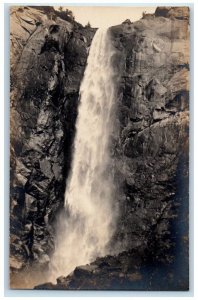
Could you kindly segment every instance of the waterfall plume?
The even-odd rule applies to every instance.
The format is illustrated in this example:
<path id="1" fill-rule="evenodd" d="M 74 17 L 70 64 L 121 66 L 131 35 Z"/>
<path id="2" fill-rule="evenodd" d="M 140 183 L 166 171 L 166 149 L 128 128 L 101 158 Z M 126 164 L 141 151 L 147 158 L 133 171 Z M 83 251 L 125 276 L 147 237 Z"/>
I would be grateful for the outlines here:
<path id="1" fill-rule="evenodd" d="M 112 62 L 114 51 L 107 29 L 98 29 L 95 35 L 90 48 L 87 64 L 80 90 L 80 99 L 76 129 L 76 134 L 74 144 L 73 160 L 69 177 L 67 183 L 65 198 L 65 212 L 60 219 L 56 241 L 56 247 L 55 252 L 52 257 L 50 269 L 52 281 L 59 276 L 69 274 L 76 266 L 90 262 L 99 256 L 103 256 L 108 253 L 108 244 L 111 239 L 114 232 L 114 226 L 116 211 L 116 205 L 114 199 L 115 188 L 113 182 L 113 176 L 112 161 L 110 151 L 110 145 L 111 135 L 113 128 L 113 112 L 115 93 L 115 82 L 114 78 L 116 75 L 113 69 Z"/>

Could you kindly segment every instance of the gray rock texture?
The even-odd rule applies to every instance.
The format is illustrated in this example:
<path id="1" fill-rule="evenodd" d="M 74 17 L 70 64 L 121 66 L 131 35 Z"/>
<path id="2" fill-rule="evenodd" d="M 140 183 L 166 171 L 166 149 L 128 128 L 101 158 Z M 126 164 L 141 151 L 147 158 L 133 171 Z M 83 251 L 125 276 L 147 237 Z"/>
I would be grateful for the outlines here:
<path id="1" fill-rule="evenodd" d="M 171 231 L 171 224 L 177 217 L 177 208 L 184 205 L 188 193 L 183 195 L 184 199 L 179 199 L 177 194 L 182 185 L 178 182 L 183 175 L 188 181 L 188 124 L 189 102 L 189 43 L 188 20 L 186 16 L 189 8 L 167 8 L 164 14 L 165 8 L 157 8 L 154 15 L 145 16 L 139 21 L 131 24 L 125 23 L 111 28 L 113 44 L 125 59 L 125 65 L 120 64 L 121 79 L 117 101 L 117 124 L 114 145 L 115 176 L 117 184 L 121 188 L 118 200 L 121 213 L 117 232 L 118 244 L 114 246 L 125 249 L 136 248 L 151 252 L 153 258 L 162 261 L 172 261 L 172 254 L 168 255 L 169 250 L 174 243 L 170 237 L 173 233 Z M 182 173 L 178 172 L 180 163 L 184 169 Z M 172 237 L 176 238 L 176 231 Z M 184 15 L 182 19 L 181 11 Z"/>
<path id="2" fill-rule="evenodd" d="M 75 121 L 77 112 L 79 88 L 85 68 L 88 52 L 95 29 L 85 28 L 64 13 L 56 11 L 51 7 L 13 7 L 10 12 L 11 62 L 11 157 L 10 190 L 11 201 L 10 222 L 11 246 L 10 253 L 11 257 L 10 264 L 12 270 L 17 270 L 33 261 L 44 266 L 49 262 L 49 256 L 54 247 L 54 230 L 53 225 L 58 211 L 63 205 L 66 178 L 70 167 L 72 143 L 75 131 Z"/>

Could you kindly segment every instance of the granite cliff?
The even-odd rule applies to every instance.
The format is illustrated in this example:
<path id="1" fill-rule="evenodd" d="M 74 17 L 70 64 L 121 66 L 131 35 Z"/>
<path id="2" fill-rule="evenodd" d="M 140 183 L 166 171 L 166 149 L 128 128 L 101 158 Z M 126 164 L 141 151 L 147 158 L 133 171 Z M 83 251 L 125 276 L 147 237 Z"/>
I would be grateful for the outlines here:
<path id="1" fill-rule="evenodd" d="M 11 198 L 10 223 L 10 266 L 13 271 L 24 268 L 28 262 L 34 261 L 45 266 L 49 261 L 49 255 L 53 250 L 54 245 L 53 241 L 54 231 L 53 225 L 58 211 L 63 205 L 64 200 L 65 182 L 70 166 L 71 158 L 71 147 L 75 130 L 75 121 L 77 112 L 79 87 L 84 71 L 91 41 L 96 29 L 83 27 L 65 13 L 56 11 L 51 7 L 12 7 L 10 16 L 11 58 L 11 154 L 10 193 Z"/>

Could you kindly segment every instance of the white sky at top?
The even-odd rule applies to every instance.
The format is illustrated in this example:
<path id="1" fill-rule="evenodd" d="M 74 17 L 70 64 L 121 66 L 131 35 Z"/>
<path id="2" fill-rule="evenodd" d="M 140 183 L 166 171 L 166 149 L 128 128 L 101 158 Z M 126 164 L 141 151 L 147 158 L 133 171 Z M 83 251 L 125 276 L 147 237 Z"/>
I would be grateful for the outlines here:
<path id="1" fill-rule="evenodd" d="M 70 9 L 73 13 L 75 17 L 75 20 L 83 25 L 86 25 L 89 21 L 92 27 L 109 27 L 111 26 L 120 24 L 127 19 L 129 19 L 133 22 L 139 20 L 142 16 L 142 12 L 145 11 L 148 13 L 152 13 L 155 12 L 156 6 L 145 7 L 143 6 L 138 7 L 132 6 L 77 6 L 65 6 L 62 8 L 66 9 L 66 8 Z M 57 6 L 54 8 L 56 9 L 59 7 Z"/>

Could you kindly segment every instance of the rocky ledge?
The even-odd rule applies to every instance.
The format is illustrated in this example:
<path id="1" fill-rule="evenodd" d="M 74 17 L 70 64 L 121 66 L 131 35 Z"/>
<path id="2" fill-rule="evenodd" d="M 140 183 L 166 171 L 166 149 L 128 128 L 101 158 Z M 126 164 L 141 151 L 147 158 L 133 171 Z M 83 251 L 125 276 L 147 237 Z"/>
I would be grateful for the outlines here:
<path id="1" fill-rule="evenodd" d="M 170 270 L 170 265 L 168 266 L 162 263 L 155 263 L 148 260 L 138 252 L 133 250 L 123 252 L 116 256 L 108 256 L 96 259 L 93 263 L 76 267 L 74 271 L 66 277 L 62 276 L 59 277 L 56 284 L 48 283 L 38 285 L 34 288 L 37 290 L 109 290 L 126 290 L 153 291 L 184 290 L 188 289 L 188 282 L 185 282 L 185 274 L 178 274 L 174 271 Z"/>

